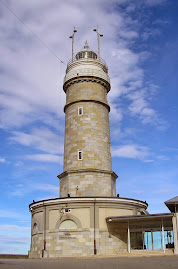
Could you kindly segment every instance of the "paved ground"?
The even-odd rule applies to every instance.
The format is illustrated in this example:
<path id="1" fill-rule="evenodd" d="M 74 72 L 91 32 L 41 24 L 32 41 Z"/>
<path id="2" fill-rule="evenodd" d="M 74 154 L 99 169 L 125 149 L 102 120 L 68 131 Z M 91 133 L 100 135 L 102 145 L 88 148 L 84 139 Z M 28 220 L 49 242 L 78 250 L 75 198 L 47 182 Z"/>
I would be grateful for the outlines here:
<path id="1" fill-rule="evenodd" d="M 158 256 L 156 257 L 127 257 L 93 258 L 62 258 L 53 260 L 48 259 L 44 260 L 38 259 L 0 259 L 0 269 L 59 269 L 91 269 L 89 268 L 96 269 L 134 269 L 178 269 L 178 256 Z"/>

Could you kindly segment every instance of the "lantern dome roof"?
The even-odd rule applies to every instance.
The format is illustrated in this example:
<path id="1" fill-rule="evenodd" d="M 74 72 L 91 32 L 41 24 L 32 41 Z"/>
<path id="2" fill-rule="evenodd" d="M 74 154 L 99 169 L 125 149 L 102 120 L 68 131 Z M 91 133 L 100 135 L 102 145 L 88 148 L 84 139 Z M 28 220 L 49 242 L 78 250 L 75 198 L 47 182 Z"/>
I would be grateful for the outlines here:
<path id="1" fill-rule="evenodd" d="M 77 61 L 78 60 L 83 58 L 87 59 L 85 58 L 96 59 L 97 59 L 97 54 L 92 50 L 90 48 L 87 41 L 86 41 L 83 49 L 77 53 L 75 57 Z"/>

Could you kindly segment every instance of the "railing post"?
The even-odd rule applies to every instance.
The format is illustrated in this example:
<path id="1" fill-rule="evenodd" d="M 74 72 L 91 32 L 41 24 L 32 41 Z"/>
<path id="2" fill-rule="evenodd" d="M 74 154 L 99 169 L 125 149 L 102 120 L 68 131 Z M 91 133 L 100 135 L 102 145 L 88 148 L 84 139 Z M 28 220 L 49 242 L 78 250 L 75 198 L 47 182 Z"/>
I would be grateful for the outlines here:
<path id="1" fill-rule="evenodd" d="M 163 250 L 165 254 L 165 242 L 164 231 L 163 218 L 162 221 L 162 230 L 163 244 Z"/>
<path id="2" fill-rule="evenodd" d="M 130 238 L 130 233 L 129 220 L 128 223 L 128 239 L 127 241 L 128 253 L 132 252 L 131 251 Z"/>

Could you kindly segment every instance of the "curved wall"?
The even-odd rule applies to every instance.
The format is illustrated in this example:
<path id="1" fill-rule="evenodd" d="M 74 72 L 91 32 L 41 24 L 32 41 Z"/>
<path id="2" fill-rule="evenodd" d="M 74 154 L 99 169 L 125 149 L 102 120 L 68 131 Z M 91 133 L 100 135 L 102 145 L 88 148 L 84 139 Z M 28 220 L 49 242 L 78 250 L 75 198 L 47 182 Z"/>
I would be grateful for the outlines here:
<path id="1" fill-rule="evenodd" d="M 36 222 L 39 228 L 38 232 L 32 229 L 32 235 L 31 250 L 29 254 L 30 258 L 35 258 L 46 257 L 55 258 L 63 256 L 90 256 L 94 254 L 94 238 L 96 241 L 96 246 L 97 254 L 114 254 L 127 251 L 127 225 L 123 224 L 119 225 L 119 230 L 117 226 L 109 227 L 105 219 L 110 216 L 122 216 L 140 214 L 140 210 L 147 208 L 147 204 L 143 203 L 143 202 L 130 199 L 112 198 L 67 198 L 65 199 L 56 199 L 39 202 L 30 205 L 30 209 L 32 213 L 32 228 Z M 70 222 L 65 222 L 66 220 L 70 220 Z M 72 224 L 73 221 L 76 225 Z"/>

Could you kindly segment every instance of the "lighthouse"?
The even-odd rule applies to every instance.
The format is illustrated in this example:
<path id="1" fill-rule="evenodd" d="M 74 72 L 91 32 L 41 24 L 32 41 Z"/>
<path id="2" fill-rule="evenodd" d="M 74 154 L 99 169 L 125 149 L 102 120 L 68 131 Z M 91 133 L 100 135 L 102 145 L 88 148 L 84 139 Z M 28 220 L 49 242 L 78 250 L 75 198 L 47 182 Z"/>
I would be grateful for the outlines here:
<path id="1" fill-rule="evenodd" d="M 112 171 L 111 154 L 110 138 L 109 117 L 110 107 L 107 100 L 107 95 L 110 90 L 110 80 L 108 74 L 108 68 L 104 60 L 98 58 L 96 53 L 90 49 L 86 41 L 83 49 L 76 54 L 75 59 L 68 63 L 63 88 L 66 95 L 66 104 L 64 108 L 65 116 L 65 133 L 64 156 L 64 172 L 57 177 L 60 179 L 60 197 L 94 197 L 99 196 L 112 197 L 116 197 L 116 181 L 117 175 Z"/>
<path id="2" fill-rule="evenodd" d="M 64 162 L 63 171 L 58 177 L 60 181 L 60 197 L 34 202 L 28 206 L 32 215 L 31 234 L 31 248 L 29 253 L 29 257 L 34 258 L 54 258 L 68 256 L 86 256 L 110 254 L 124 252 L 128 251 L 128 245 L 130 241 L 130 234 L 127 222 L 121 223 L 119 227 L 115 222 L 115 218 L 119 216 L 133 216 L 143 214 L 148 206 L 146 202 L 132 199 L 116 197 L 116 181 L 117 177 L 116 173 L 112 171 L 110 135 L 109 118 L 110 107 L 107 100 L 107 95 L 111 88 L 110 81 L 108 74 L 108 68 L 104 60 L 100 58 L 99 49 L 97 54 L 91 50 L 86 40 L 83 48 L 75 56 L 72 49 L 72 57 L 67 66 L 63 85 L 63 89 L 66 95 L 66 103 L 64 107 L 65 123 Z"/>

